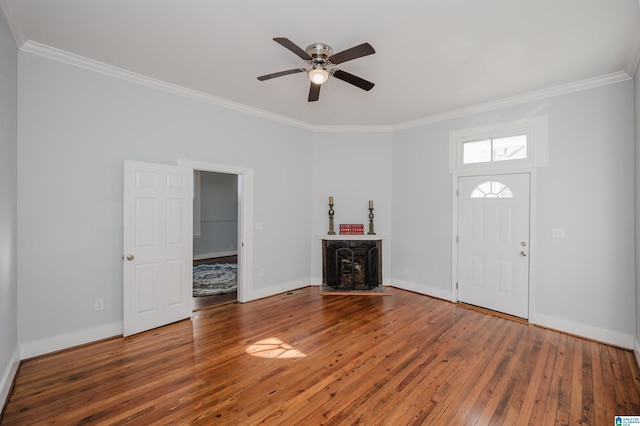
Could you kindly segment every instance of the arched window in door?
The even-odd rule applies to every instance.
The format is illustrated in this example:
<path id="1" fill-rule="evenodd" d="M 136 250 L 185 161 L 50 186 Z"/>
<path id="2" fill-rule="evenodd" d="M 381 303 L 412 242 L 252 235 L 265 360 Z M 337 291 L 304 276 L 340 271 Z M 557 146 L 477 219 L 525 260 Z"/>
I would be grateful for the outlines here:
<path id="1" fill-rule="evenodd" d="M 472 190 L 470 198 L 513 198 L 513 193 L 507 186 L 500 182 L 496 181 L 487 181 L 477 186 Z"/>

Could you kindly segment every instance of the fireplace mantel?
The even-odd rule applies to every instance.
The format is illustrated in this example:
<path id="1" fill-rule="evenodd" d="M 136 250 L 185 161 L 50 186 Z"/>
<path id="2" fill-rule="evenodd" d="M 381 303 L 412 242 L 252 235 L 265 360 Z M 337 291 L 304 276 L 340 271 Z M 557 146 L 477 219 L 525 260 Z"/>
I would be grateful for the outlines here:
<path id="1" fill-rule="evenodd" d="M 386 235 L 335 235 L 319 234 L 316 236 L 320 239 L 337 241 L 335 240 L 356 240 L 369 241 L 382 240 L 386 238 Z"/>

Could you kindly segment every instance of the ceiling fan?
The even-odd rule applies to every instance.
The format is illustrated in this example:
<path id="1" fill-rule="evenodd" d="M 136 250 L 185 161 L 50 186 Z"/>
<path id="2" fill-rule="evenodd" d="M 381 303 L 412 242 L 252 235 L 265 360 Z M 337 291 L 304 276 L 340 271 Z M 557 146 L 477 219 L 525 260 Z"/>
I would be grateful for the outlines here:
<path id="1" fill-rule="evenodd" d="M 308 99 L 309 102 L 318 101 L 321 85 L 327 81 L 330 75 L 367 91 L 374 87 L 374 83 L 370 82 L 359 77 L 334 67 L 335 65 L 375 53 L 373 47 L 368 43 L 361 44 L 335 54 L 330 46 L 322 43 L 315 43 L 310 45 L 304 50 L 283 36 L 272 39 L 291 51 L 309 64 L 309 68 L 296 68 L 265 75 L 257 77 L 258 80 L 263 81 L 274 78 L 296 73 L 307 72 L 311 84 Z"/>

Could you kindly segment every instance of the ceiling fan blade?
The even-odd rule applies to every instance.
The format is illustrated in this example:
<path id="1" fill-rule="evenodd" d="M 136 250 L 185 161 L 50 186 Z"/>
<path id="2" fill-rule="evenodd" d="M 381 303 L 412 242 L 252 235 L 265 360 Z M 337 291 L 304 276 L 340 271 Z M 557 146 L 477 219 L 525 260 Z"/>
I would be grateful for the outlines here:
<path id="1" fill-rule="evenodd" d="M 288 39 L 283 37 L 277 37 L 272 39 L 284 47 L 291 51 L 302 59 L 308 61 L 313 58 L 304 50 Z"/>
<path id="2" fill-rule="evenodd" d="M 371 90 L 375 84 L 354 75 L 338 69 L 334 69 L 332 72 L 333 76 L 339 79 L 356 86 L 366 91 Z"/>
<path id="3" fill-rule="evenodd" d="M 258 80 L 263 81 L 274 78 L 296 73 L 304 72 L 307 70 L 304 68 L 294 68 L 296 69 L 291 69 L 274 73 L 269 74 L 257 77 Z"/>
<path id="4" fill-rule="evenodd" d="M 318 100 L 321 86 L 320 84 L 311 83 L 309 92 L 308 101 L 309 102 L 313 102 Z"/>
<path id="5" fill-rule="evenodd" d="M 343 51 L 337 53 L 329 57 L 329 61 L 335 65 L 358 58 L 369 55 L 375 53 L 374 48 L 368 43 L 364 43 L 359 45 Z"/>

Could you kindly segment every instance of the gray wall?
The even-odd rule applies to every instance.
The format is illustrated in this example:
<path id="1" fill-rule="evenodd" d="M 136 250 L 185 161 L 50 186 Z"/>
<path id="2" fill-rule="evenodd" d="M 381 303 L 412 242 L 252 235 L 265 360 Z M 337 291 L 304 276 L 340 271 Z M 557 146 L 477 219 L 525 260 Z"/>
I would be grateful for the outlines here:
<path id="1" fill-rule="evenodd" d="M 327 233 L 327 196 L 336 197 L 336 223 L 367 223 L 367 199 L 375 200 L 376 232 L 390 236 L 385 243 L 383 272 L 385 283 L 397 281 L 412 289 L 441 297 L 451 296 L 451 234 L 452 218 L 451 177 L 448 171 L 448 132 L 544 114 L 549 117 L 549 165 L 536 173 L 534 319 L 544 325 L 629 347 L 636 334 L 634 220 L 634 142 L 633 81 L 628 81 L 393 133 L 359 132 L 313 132 L 195 101 L 21 51 L 18 164 L 18 213 L 21 223 L 18 238 L 18 334 L 23 357 L 115 334 L 122 330 L 122 162 L 126 159 L 173 164 L 180 158 L 252 168 L 255 176 L 254 218 L 263 228 L 254 232 L 254 294 L 268 295 L 321 280 L 318 234 Z M 551 240 L 550 229 L 557 226 L 566 228 L 565 240 Z M 105 298 L 105 311 L 93 312 L 94 298 Z"/>
<path id="2" fill-rule="evenodd" d="M 376 234 L 385 237 L 382 244 L 383 250 L 383 282 L 389 285 L 391 276 L 391 221 L 392 209 L 391 200 L 392 174 L 391 170 L 392 134 L 388 132 L 356 132 L 350 133 L 321 132 L 313 134 L 313 178 L 311 211 L 313 215 L 313 230 L 311 236 L 311 279 L 313 284 L 322 284 L 321 240 L 317 237 L 322 234 L 326 235 L 328 230 L 328 196 L 334 196 L 335 232 L 339 234 L 339 224 L 363 224 L 367 234 L 369 220 L 368 200 L 374 200 L 374 227 Z"/>
<path id="3" fill-rule="evenodd" d="M 193 253 L 194 259 L 200 259 L 223 256 L 237 253 L 238 229 L 238 179 L 237 175 L 209 172 L 200 172 L 200 187 L 199 191 L 200 199 L 200 236 L 193 239 Z"/>
<path id="4" fill-rule="evenodd" d="M 393 279 L 398 279 L 414 290 L 446 298 L 451 298 L 452 180 L 448 170 L 448 143 L 450 131 L 510 121 L 532 116 L 547 115 L 549 128 L 549 166 L 537 170 L 534 222 L 535 230 L 533 299 L 534 303 L 533 317 L 536 323 L 632 348 L 636 329 L 635 308 L 634 187 L 634 145 L 633 80 L 627 81 L 416 128 L 395 132 L 393 144 Z M 566 229 L 566 239 L 551 239 L 551 230 L 554 226 Z"/>
<path id="5" fill-rule="evenodd" d="M 179 158 L 251 168 L 254 174 L 254 218 L 263 223 L 263 229 L 254 232 L 253 257 L 254 271 L 265 268 L 264 276 L 254 275 L 250 294 L 271 294 L 308 284 L 311 187 L 311 145 L 308 131 L 185 98 L 28 53 L 20 51 L 18 179 L 20 230 L 18 237 L 18 275 L 20 294 L 18 305 L 18 334 L 24 357 L 79 343 L 117 334 L 122 331 L 122 261 L 123 161 L 127 159 L 175 165 Z M 95 298 L 104 298 L 105 310 L 94 312 Z M 291 248 L 286 257 L 272 248 L 276 245 Z"/>
<path id="6" fill-rule="evenodd" d="M 640 78 L 640 67 L 637 67 L 634 79 L 634 97 L 635 137 L 635 216 L 635 241 L 636 287 L 636 321 L 635 344 L 634 351 L 639 364 L 640 364 L 640 271 L 640 85 L 638 82 Z"/>
<path id="7" fill-rule="evenodd" d="M 17 69 L 18 51 L 4 15 L 0 10 L 0 405 L 2 405 L 8 393 L 19 358 L 17 327 L 17 241 Z"/>

